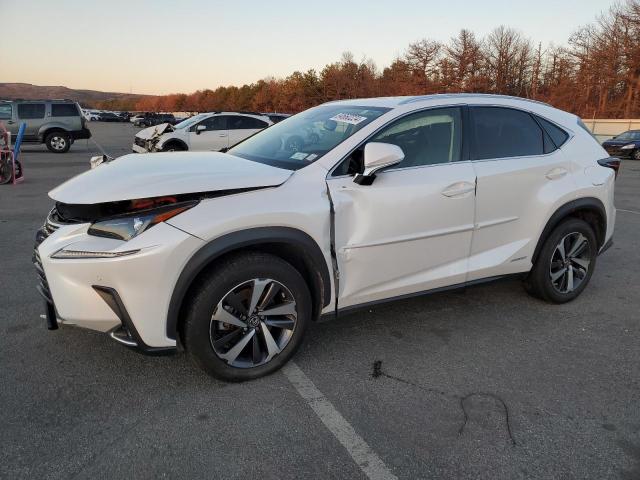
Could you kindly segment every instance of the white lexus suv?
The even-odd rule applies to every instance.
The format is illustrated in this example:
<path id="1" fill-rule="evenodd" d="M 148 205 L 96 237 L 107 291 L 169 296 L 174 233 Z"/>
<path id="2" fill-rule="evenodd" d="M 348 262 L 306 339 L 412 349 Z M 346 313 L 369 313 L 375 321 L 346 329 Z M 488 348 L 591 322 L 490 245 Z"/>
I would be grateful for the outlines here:
<path id="1" fill-rule="evenodd" d="M 199 114 L 189 118 L 173 126 L 167 123 L 146 128 L 140 131 L 135 135 L 132 149 L 134 153 L 141 153 L 165 151 L 218 151 L 227 149 L 274 123 L 268 116 L 255 113 L 241 112 L 213 112 Z"/>
<path id="2" fill-rule="evenodd" d="M 573 300 L 584 290 L 593 274 L 597 256 L 611 244 L 615 218 L 614 187 L 619 161 L 609 157 L 576 116 L 533 101 L 502 96 L 461 94 L 351 100 L 323 104 L 287 119 L 251 137 L 226 153 L 165 153 L 123 156 L 67 181 L 49 193 L 56 204 L 38 235 L 34 258 L 47 308 L 48 327 L 69 323 L 105 332 L 122 344 L 146 353 L 172 352 L 180 344 L 197 364 L 217 378 L 238 381 L 259 377 L 279 369 L 297 350 L 310 321 L 376 303 L 475 283 L 515 274 L 521 277 L 528 292 L 554 304 Z M 294 152 L 285 140 L 295 131 L 317 133 L 313 142 L 300 142 Z"/>

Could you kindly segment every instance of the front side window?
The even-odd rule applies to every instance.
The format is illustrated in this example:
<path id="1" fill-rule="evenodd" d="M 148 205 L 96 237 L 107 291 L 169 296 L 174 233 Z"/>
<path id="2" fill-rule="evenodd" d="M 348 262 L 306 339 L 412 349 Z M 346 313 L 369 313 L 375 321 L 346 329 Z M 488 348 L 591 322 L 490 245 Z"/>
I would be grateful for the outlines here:
<path id="1" fill-rule="evenodd" d="M 615 137 L 615 140 L 626 141 L 636 141 L 640 140 L 640 131 L 627 131 Z"/>
<path id="2" fill-rule="evenodd" d="M 12 106 L 9 104 L 0 104 L 0 120 L 7 120 L 12 118 Z"/>
<path id="3" fill-rule="evenodd" d="M 459 108 L 443 108 L 418 112 L 407 116 L 397 121 L 373 137 L 370 141 L 395 144 L 401 148 L 405 155 L 404 160 L 389 169 L 429 165 L 461 160 L 461 116 Z"/>
<path id="4" fill-rule="evenodd" d="M 64 117 L 79 116 L 79 112 L 74 104 L 51 104 L 51 117 Z"/>
<path id="5" fill-rule="evenodd" d="M 206 131 L 223 130 L 227 130 L 226 122 L 227 116 L 214 116 L 205 119 L 197 124 L 194 128 L 195 129 L 200 126 L 206 126 Z"/>
<path id="6" fill-rule="evenodd" d="M 295 170 L 302 168 L 317 160 L 358 131 L 388 111 L 389 108 L 348 105 L 337 103 L 315 107 L 302 112 L 261 131 L 229 150 L 227 153 L 243 158 L 286 169 Z"/>
<path id="7" fill-rule="evenodd" d="M 541 155 L 545 153 L 543 132 L 531 115 L 526 112 L 509 108 L 495 107 L 471 107 L 472 133 L 472 158 L 478 160 L 536 155 Z"/>
<path id="8" fill-rule="evenodd" d="M 18 117 L 21 119 L 40 119 L 44 118 L 45 114 L 45 104 L 37 103 L 28 103 L 24 104 L 18 104 Z"/>

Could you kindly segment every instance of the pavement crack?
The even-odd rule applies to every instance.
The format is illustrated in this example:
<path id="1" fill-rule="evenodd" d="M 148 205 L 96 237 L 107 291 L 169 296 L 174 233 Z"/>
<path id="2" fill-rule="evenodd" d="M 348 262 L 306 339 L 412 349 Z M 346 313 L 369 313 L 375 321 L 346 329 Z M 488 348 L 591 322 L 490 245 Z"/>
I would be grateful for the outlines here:
<path id="1" fill-rule="evenodd" d="M 465 406 L 465 402 L 469 399 L 475 396 L 482 396 L 492 398 L 500 403 L 504 411 L 506 431 L 513 446 L 518 445 L 513 434 L 510 417 L 509 409 L 505 401 L 499 395 L 489 392 L 474 392 L 464 395 L 459 395 L 445 392 L 439 389 L 424 386 L 401 377 L 390 374 L 382 370 L 382 360 L 377 360 L 373 362 L 373 369 L 371 375 L 372 379 L 384 377 L 419 389 L 433 394 L 437 394 L 450 399 L 458 401 L 460 407 L 462 411 L 464 419 L 462 424 L 458 431 L 458 436 L 462 435 L 469 419 L 469 415 Z"/>

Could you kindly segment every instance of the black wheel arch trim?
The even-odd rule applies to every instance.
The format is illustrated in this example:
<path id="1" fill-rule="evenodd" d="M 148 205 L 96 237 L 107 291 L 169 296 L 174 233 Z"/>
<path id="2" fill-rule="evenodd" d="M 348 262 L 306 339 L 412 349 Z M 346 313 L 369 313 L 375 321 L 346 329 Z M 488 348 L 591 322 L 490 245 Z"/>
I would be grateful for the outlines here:
<path id="1" fill-rule="evenodd" d="M 166 325 L 167 338 L 176 339 L 180 314 L 184 300 L 194 279 L 209 265 L 218 258 L 233 251 L 249 247 L 267 244 L 287 244 L 301 249 L 319 273 L 322 284 L 322 307 L 327 306 L 331 300 L 331 280 L 327 263 L 321 249 L 314 239 L 303 231 L 289 227 L 257 227 L 226 234 L 211 241 L 198 250 L 185 265 L 176 283 L 170 300 Z"/>
<path id="2" fill-rule="evenodd" d="M 601 216 L 603 225 L 602 226 L 603 230 L 600 239 L 597 231 L 595 232 L 598 240 L 598 248 L 602 247 L 606 236 L 607 220 L 606 210 L 602 201 L 594 197 L 586 197 L 571 201 L 561 206 L 553 213 L 547 222 L 538 240 L 532 259 L 532 263 L 535 263 L 544 243 L 552 231 L 563 219 L 580 210 L 595 210 Z"/>

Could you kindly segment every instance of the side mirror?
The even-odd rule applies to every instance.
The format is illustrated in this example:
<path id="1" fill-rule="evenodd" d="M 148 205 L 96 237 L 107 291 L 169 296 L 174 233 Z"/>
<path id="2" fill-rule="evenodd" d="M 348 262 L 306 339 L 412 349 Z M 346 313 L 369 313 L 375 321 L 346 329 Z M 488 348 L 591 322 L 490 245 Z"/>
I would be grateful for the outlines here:
<path id="1" fill-rule="evenodd" d="M 195 131 L 198 136 L 201 132 L 206 131 L 207 127 L 204 125 L 197 125 Z"/>
<path id="2" fill-rule="evenodd" d="M 387 167 L 400 163 L 405 157 L 404 153 L 400 147 L 394 144 L 375 142 L 370 142 L 365 145 L 364 152 L 364 173 L 356 175 L 353 181 L 360 185 L 371 185 L 376 176 L 377 172 Z"/>

